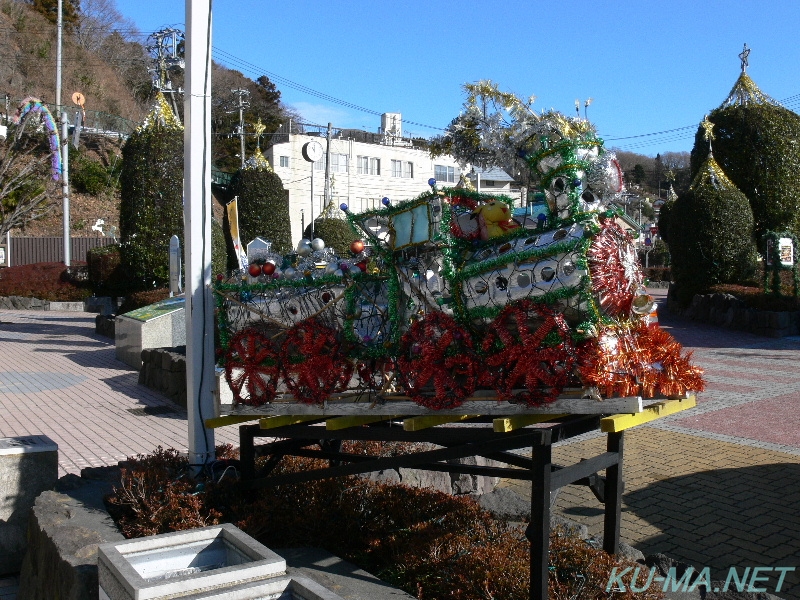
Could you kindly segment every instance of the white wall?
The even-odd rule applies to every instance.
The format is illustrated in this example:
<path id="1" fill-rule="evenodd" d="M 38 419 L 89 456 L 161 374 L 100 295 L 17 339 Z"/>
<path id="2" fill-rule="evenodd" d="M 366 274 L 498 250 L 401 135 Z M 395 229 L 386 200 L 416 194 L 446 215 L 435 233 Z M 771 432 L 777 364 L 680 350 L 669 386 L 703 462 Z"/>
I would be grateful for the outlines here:
<path id="1" fill-rule="evenodd" d="M 438 187 L 454 186 L 463 171 L 452 157 L 444 156 L 431 159 L 427 151 L 406 147 L 364 143 L 335 137 L 331 141 L 331 154 L 342 154 L 348 156 L 348 173 L 332 172 L 333 185 L 332 200 L 337 212 L 341 214 L 338 208 L 341 203 L 347 203 L 353 212 L 360 212 L 373 206 L 380 207 L 381 198 L 387 197 L 394 203 L 413 198 L 430 189 L 427 181 L 434 176 L 434 164 L 455 167 L 455 182 L 438 182 Z M 305 216 L 305 225 L 309 224 L 311 209 L 311 163 L 306 162 L 301 153 L 303 145 L 310 141 L 318 141 L 325 149 L 327 141 L 325 137 L 293 134 L 288 142 L 276 144 L 266 151 L 265 155 L 289 192 L 292 239 L 295 244 L 301 237 L 302 210 Z M 323 207 L 325 175 L 325 170 L 314 170 L 315 201 L 313 211 L 316 218 Z M 366 156 L 380 159 L 380 175 L 358 174 L 357 156 Z M 392 177 L 392 160 L 409 161 L 413 163 L 413 178 Z M 281 167 L 280 156 L 289 156 L 289 167 Z"/>

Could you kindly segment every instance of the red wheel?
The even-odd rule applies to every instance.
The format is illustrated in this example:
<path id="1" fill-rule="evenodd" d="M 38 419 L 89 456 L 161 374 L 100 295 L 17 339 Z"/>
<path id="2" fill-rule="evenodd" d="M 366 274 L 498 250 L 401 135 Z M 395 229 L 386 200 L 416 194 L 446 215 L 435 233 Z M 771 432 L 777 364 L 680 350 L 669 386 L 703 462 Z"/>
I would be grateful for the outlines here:
<path id="1" fill-rule="evenodd" d="M 605 314 L 616 316 L 630 311 L 635 292 L 644 280 L 632 238 L 608 218 L 603 224 L 601 232 L 596 236 L 587 252 L 587 256 L 593 291 L 597 296 L 600 308 Z"/>
<path id="2" fill-rule="evenodd" d="M 270 338 L 254 328 L 245 328 L 233 336 L 225 356 L 225 376 L 237 403 L 258 406 L 274 400 L 279 374 L 278 355 Z"/>
<path id="3" fill-rule="evenodd" d="M 418 404 L 433 409 L 457 408 L 473 393 L 477 384 L 478 364 L 472 348 L 472 341 L 469 333 L 445 313 L 435 312 L 428 315 L 421 321 L 414 323 L 401 339 L 397 362 L 400 379 L 408 395 Z"/>
<path id="4" fill-rule="evenodd" d="M 313 319 L 300 322 L 289 331 L 282 347 L 282 373 L 287 387 L 297 400 L 307 404 L 322 403 L 333 393 L 340 392 L 347 388 L 353 373 L 353 365 L 343 358 L 343 353 L 335 331 Z"/>
<path id="5" fill-rule="evenodd" d="M 555 401 L 571 376 L 576 360 L 568 326 L 562 317 L 547 306 L 536 304 L 528 299 L 505 307 L 495 320 L 483 342 L 483 350 L 486 354 L 487 383 L 496 389 L 501 399 L 517 402 L 524 402 L 529 406 L 537 406 Z"/>

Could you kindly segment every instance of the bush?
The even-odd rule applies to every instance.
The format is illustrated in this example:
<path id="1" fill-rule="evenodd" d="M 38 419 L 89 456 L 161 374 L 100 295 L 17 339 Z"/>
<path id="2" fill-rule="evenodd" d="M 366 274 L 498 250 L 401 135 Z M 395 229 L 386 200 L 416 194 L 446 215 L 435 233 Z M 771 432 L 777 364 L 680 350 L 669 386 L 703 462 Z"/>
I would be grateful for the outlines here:
<path id="1" fill-rule="evenodd" d="M 120 230 L 122 261 L 126 274 L 132 285 L 139 289 L 153 288 L 168 283 L 168 256 L 169 242 L 172 235 L 178 235 L 183 247 L 184 239 L 183 208 L 183 130 L 156 124 L 131 135 L 122 149 L 123 161 L 121 177 Z"/>
<path id="2" fill-rule="evenodd" d="M 70 183 L 75 191 L 96 196 L 103 192 L 107 188 L 116 186 L 116 179 L 114 170 L 105 166 L 97 160 L 93 160 L 82 153 L 76 153 L 74 158 L 70 156 L 69 172 Z"/>
<path id="3" fill-rule="evenodd" d="M 746 198 L 723 173 L 713 158 L 709 156 L 687 192 L 681 195 L 670 208 L 667 219 L 668 242 L 679 303 L 684 306 L 688 305 L 695 294 L 704 292 L 714 285 L 721 283 L 737 283 L 753 276 L 755 265 L 755 246 L 752 239 L 753 225 L 753 214 Z"/>
<path id="4" fill-rule="evenodd" d="M 293 247 L 291 236 L 288 196 L 279 176 L 270 170 L 245 169 L 234 173 L 228 192 L 231 199 L 238 196 L 238 219 L 240 239 L 244 247 L 258 235 L 272 243 L 272 249 L 282 254 L 290 252 Z M 225 231 L 229 231 L 226 212 L 225 219 Z M 231 251 L 231 256 L 234 261 L 235 257 Z"/>
<path id="5" fill-rule="evenodd" d="M 134 292 L 126 296 L 123 302 L 118 309 L 117 314 L 123 314 L 155 303 L 168 298 L 170 292 L 168 288 L 158 288 L 154 289 Z"/>
<path id="6" fill-rule="evenodd" d="M 800 236 L 800 155 L 795 147 L 800 136 L 800 115 L 777 105 L 750 102 L 744 105 L 737 104 L 712 111 L 707 118 L 715 125 L 713 148 L 715 158 L 724 172 L 749 201 L 754 217 L 755 240 L 760 240 L 762 235 L 768 231 L 791 230 L 796 236 Z M 691 156 L 692 174 L 699 170 L 708 153 L 708 144 L 703 138 L 702 126 L 697 132 Z"/>
<path id="7" fill-rule="evenodd" d="M 88 285 L 79 281 L 72 277 L 63 263 L 39 263 L 9 267 L 0 270 L 0 296 L 16 296 L 36 298 L 51 301 L 80 301 L 90 296 L 91 292 Z"/>
<path id="8" fill-rule="evenodd" d="M 121 483 L 107 499 L 112 514 L 128 538 L 161 533 L 229 521 L 270 547 L 321 546 L 425 600 L 495 598 L 518 600 L 529 598 L 529 546 L 522 528 L 494 518 L 472 498 L 451 496 L 430 490 L 375 483 L 352 476 L 285 485 L 247 494 L 231 475 L 232 448 L 218 449 L 218 462 L 211 479 L 198 486 L 188 478 L 188 461 L 173 450 L 158 449 L 153 455 L 131 458 L 123 470 Z M 588 545 L 585 541 L 555 531 L 551 536 L 550 597 L 556 600 L 579 598 L 589 600 L 610 598 L 605 588 L 612 567 L 631 565 Z M 285 456 L 274 473 L 290 473 L 327 465 L 318 460 Z M 652 600 L 664 597 L 655 587 L 652 591 L 615 593 L 614 598 Z M 378 442 L 345 443 L 344 452 L 363 453 L 368 445 L 372 454 Z M 388 447 L 388 452 L 406 452 L 402 447 Z M 639 585 L 644 583 L 644 573 L 640 574 Z"/>
<path id="9" fill-rule="evenodd" d="M 212 277 L 218 274 L 226 275 L 227 271 L 228 257 L 226 239 L 222 226 L 217 221 L 212 219 L 211 226 L 211 231 L 212 253 L 211 259 L 212 265 Z"/>
<path id="10" fill-rule="evenodd" d="M 123 295 L 129 291 L 129 281 L 122 266 L 120 248 L 118 244 L 107 245 L 90 249 L 87 253 L 87 258 L 89 277 L 89 283 L 95 295 Z"/>
<path id="11" fill-rule="evenodd" d="M 314 237 L 323 239 L 327 247 L 332 247 L 338 256 L 343 257 L 351 256 L 350 245 L 354 240 L 361 239 L 361 237 L 347 220 L 336 218 L 321 218 L 315 220 L 314 227 Z M 304 238 L 311 239 L 311 228 L 309 224 L 304 232 Z"/>

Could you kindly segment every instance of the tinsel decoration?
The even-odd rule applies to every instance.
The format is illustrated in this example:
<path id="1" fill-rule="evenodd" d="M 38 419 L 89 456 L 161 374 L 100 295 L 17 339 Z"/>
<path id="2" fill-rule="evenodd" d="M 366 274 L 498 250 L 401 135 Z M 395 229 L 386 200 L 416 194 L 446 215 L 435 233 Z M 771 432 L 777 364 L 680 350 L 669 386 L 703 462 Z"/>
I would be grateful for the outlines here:
<path id="1" fill-rule="evenodd" d="M 270 338 L 256 328 L 245 328 L 235 334 L 232 338 L 225 356 L 225 376 L 232 392 L 236 403 L 258 406 L 272 401 L 275 397 L 279 374 L 279 356 Z"/>
<path id="2" fill-rule="evenodd" d="M 679 397 L 690 391 L 700 392 L 705 389 L 702 369 L 691 364 L 691 352 L 683 354 L 681 345 L 667 331 L 641 323 L 637 325 L 617 325 L 605 328 L 597 338 L 584 343 L 580 349 L 579 372 L 585 384 L 599 388 L 605 397 L 623 397 L 639 395 L 646 398 L 662 395 L 669 397 Z"/>
<path id="3" fill-rule="evenodd" d="M 344 390 L 350 381 L 353 371 L 353 366 L 343 353 L 335 331 L 314 319 L 308 319 L 297 324 L 287 334 L 282 347 L 282 374 L 287 388 L 298 401 L 308 404 L 321 404 L 333 394 Z"/>
<path id="4" fill-rule="evenodd" d="M 273 170 L 267 159 L 263 155 L 260 149 L 258 147 L 251 157 L 246 160 L 244 167 L 244 169 L 251 170 L 272 172 Z"/>
<path id="5" fill-rule="evenodd" d="M 52 177 L 54 181 L 58 181 L 63 170 L 62 161 L 60 140 L 59 139 L 58 127 L 52 115 L 47 107 L 39 98 L 27 97 L 21 103 L 12 119 L 15 124 L 20 124 L 25 117 L 30 114 L 39 114 L 49 134 L 49 143 L 51 154 L 51 167 Z"/>
<path id="6" fill-rule="evenodd" d="M 485 363 L 488 367 L 480 383 L 496 388 L 500 399 L 516 402 L 523 402 L 531 407 L 554 402 L 567 383 L 576 360 L 576 353 L 571 341 L 569 328 L 561 315 L 554 312 L 550 307 L 524 300 L 504 308 L 493 323 L 482 345 L 482 351 L 486 356 Z"/>
<path id="7" fill-rule="evenodd" d="M 594 239 L 587 252 L 587 258 L 593 290 L 597 296 L 601 311 L 610 316 L 617 316 L 628 313 L 636 290 L 642 285 L 643 277 L 632 238 L 626 233 L 612 219 L 605 219 L 601 225 L 601 231 Z"/>
<path id="8" fill-rule="evenodd" d="M 398 374 L 406 392 L 413 401 L 425 407 L 437 410 L 458 407 L 475 391 L 478 378 L 478 365 L 469 333 L 444 312 L 433 312 L 413 324 L 401 339 L 397 360 Z"/>
<path id="9" fill-rule="evenodd" d="M 167 129 L 180 130 L 184 130 L 183 126 L 175 115 L 162 92 L 158 92 L 151 112 L 146 116 L 142 124 L 137 130 L 139 132 L 159 126 Z"/>

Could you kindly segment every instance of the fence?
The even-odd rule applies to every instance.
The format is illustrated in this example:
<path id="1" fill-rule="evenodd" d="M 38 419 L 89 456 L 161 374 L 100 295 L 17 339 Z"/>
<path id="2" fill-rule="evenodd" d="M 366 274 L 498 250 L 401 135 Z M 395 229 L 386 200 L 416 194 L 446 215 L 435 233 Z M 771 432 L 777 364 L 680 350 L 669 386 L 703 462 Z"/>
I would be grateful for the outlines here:
<path id="1" fill-rule="evenodd" d="M 63 237 L 11 237 L 8 251 L 11 267 L 40 262 L 64 262 Z M 86 253 L 90 249 L 115 243 L 114 239 L 106 237 L 70 237 L 70 244 L 71 261 L 86 262 Z"/>

